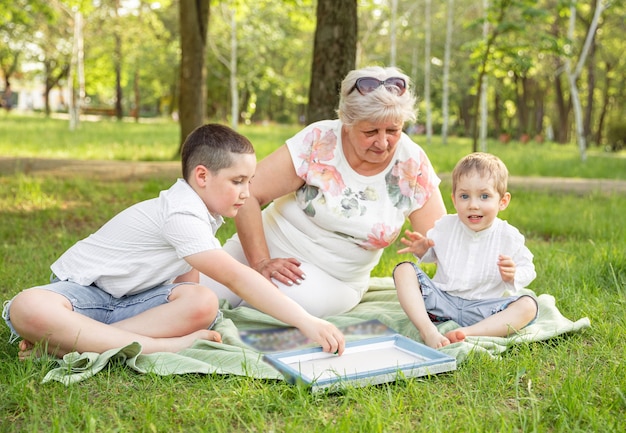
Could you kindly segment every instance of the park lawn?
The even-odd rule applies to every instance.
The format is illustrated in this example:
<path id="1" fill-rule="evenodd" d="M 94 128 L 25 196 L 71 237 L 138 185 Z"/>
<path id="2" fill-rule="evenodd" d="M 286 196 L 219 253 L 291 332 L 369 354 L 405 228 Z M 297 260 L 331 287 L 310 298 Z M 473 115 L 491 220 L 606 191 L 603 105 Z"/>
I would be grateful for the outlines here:
<path id="1" fill-rule="evenodd" d="M 82 122 L 77 130 L 70 132 L 68 120 L 46 118 L 38 115 L 14 115 L 0 117 L 0 157 L 72 158 L 96 160 L 169 161 L 176 158 L 179 142 L 179 125 L 166 119 L 149 120 L 145 123 L 125 122 L 108 119 L 98 122 Z M 626 180 L 626 150 L 619 153 L 610 153 L 598 148 L 588 149 L 586 162 L 582 163 L 578 149 L 574 144 L 566 145 L 531 142 L 524 144 L 517 142 L 501 143 L 495 140 L 488 140 L 486 150 L 499 156 L 506 164 L 511 174 L 517 176 L 557 176 L 577 178 L 601 178 Z M 431 142 L 424 136 L 416 136 L 414 140 L 425 149 L 438 173 L 450 173 L 459 158 L 472 151 L 472 139 L 452 137 L 443 145 L 440 137 L 432 137 Z M 269 123 L 260 125 L 240 125 L 240 132 L 249 137 L 256 149 L 259 159 L 270 153 L 301 128 L 297 125 L 283 125 Z"/>
<path id="2" fill-rule="evenodd" d="M 92 378 L 68 387 L 58 383 L 40 384 L 50 365 L 39 361 L 17 362 L 17 346 L 8 344 L 9 328 L 0 324 L 0 432 L 114 432 L 127 431 L 148 432 L 267 431 L 312 432 L 355 431 L 370 432 L 445 431 L 474 432 L 483 431 L 618 432 L 626 430 L 626 377 L 624 370 L 626 323 L 626 228 L 623 222 L 626 206 L 623 196 L 598 193 L 576 194 L 525 191 L 521 185 L 511 190 L 514 200 L 502 216 L 526 234 L 529 248 L 534 252 L 538 276 L 530 287 L 538 293 L 553 294 L 562 313 L 573 320 L 589 316 L 592 327 L 579 333 L 561 336 L 545 342 L 516 345 L 497 359 L 473 355 L 454 372 L 363 388 L 353 388 L 339 394 L 310 394 L 306 390 L 277 381 L 218 375 L 185 375 L 165 377 L 139 374 L 114 363 Z M 86 177 L 62 179 L 19 175 L 0 176 L 0 299 L 8 299 L 21 289 L 46 282 L 50 265 L 66 248 L 95 230 L 117 212 L 138 201 L 151 198 L 174 181 L 157 177 L 147 181 L 106 182 Z M 136 159 L 149 159 L 147 149 L 161 147 L 163 156 L 175 149 L 176 128 L 164 122 L 165 140 L 153 131 L 154 125 L 128 124 L 129 129 L 153 135 L 154 143 L 144 142 L 135 153 L 132 141 L 125 144 L 127 155 L 144 155 Z M 553 177 L 591 170 L 578 161 L 572 146 L 543 154 L 541 165 Z M 76 149 L 90 149 L 92 159 L 107 159 L 107 133 L 115 140 L 127 124 L 105 123 L 81 125 L 90 131 L 90 145 L 75 144 Z M 536 152 L 546 152 L 540 144 L 497 146 L 494 142 L 492 151 L 501 155 L 511 167 L 532 167 Z M 267 127 L 241 128 L 264 153 L 298 128 L 276 126 L 266 135 Z M 451 140 L 444 152 L 434 143 L 424 147 L 442 172 L 451 169 L 449 153 L 461 155 L 468 141 Z M 39 119 L 51 132 L 41 153 L 48 157 L 84 157 L 79 151 L 56 154 L 52 149 L 64 147 L 54 143 L 66 135 L 56 121 Z M 619 155 L 592 154 L 586 163 L 597 160 L 594 177 L 611 174 L 625 161 Z M 373 275 L 387 277 L 400 257 L 393 246 L 387 250 Z M 0 121 L 0 154 L 6 157 L 6 134 L 14 134 Z M 231 220 L 219 231 L 222 242 L 234 231 Z M 31 149 L 19 156 L 38 155 L 33 143 Z M 449 196 L 449 184 L 443 183 L 444 196 Z M 567 164 L 562 163 L 564 153 L 571 154 Z M 558 162 L 549 170 L 550 159 Z M 511 170 L 516 175 L 532 174 Z"/>

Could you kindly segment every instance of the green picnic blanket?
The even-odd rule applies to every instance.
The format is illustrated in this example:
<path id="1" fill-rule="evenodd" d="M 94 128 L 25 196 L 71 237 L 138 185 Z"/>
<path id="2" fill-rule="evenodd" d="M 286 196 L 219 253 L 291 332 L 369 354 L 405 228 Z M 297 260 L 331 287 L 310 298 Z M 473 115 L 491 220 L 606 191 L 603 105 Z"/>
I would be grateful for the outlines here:
<path id="1" fill-rule="evenodd" d="M 241 340 L 240 331 L 285 326 L 282 322 L 256 310 L 245 307 L 231 308 L 224 302 L 222 308 L 225 317 L 214 328 L 221 333 L 223 342 L 219 343 L 198 340 L 192 347 L 176 353 L 141 354 L 141 344 L 135 343 L 102 353 L 70 353 L 57 360 L 58 366 L 47 373 L 42 382 L 56 380 L 67 385 L 84 380 L 96 374 L 112 362 L 120 362 L 140 373 L 151 373 L 161 375 L 196 373 L 234 374 L 259 378 L 284 379 L 280 373 L 263 360 L 263 353 L 254 350 Z M 451 344 L 439 350 L 455 358 L 460 365 L 471 352 L 482 352 L 494 357 L 508 349 L 511 345 L 519 343 L 546 340 L 561 334 L 579 331 L 590 326 L 590 320 L 585 317 L 574 322 L 564 317 L 557 308 L 553 295 L 542 294 L 538 296 L 539 312 L 536 321 L 517 334 L 506 338 L 494 337 L 468 337 L 464 342 Z M 399 305 L 392 279 L 386 278 L 372 278 L 370 288 L 359 305 L 347 313 L 326 318 L 340 328 L 376 319 L 401 334 L 417 341 L 421 341 L 419 334 Z M 450 321 L 438 326 L 443 333 L 459 326 Z M 351 336 L 345 336 L 349 342 Z"/>

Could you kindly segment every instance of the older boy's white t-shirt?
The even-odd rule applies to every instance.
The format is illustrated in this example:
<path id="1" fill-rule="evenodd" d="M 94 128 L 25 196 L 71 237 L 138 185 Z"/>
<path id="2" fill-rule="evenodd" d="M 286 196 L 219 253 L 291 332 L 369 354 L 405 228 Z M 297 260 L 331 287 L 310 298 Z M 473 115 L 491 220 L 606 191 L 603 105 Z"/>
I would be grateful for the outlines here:
<path id="1" fill-rule="evenodd" d="M 459 220 L 458 214 L 443 216 L 428 233 L 427 237 L 433 240 L 435 244 L 422 258 L 420 262 L 437 263 L 437 269 L 433 280 L 440 289 L 461 298 L 470 300 L 496 298 L 501 297 L 506 292 L 513 295 L 519 290 L 529 285 L 536 277 L 532 254 L 526 246 L 524 236 L 514 227 L 496 217 L 491 227 L 479 232 L 474 232 Z M 515 284 L 505 283 L 502 279 L 497 264 L 499 255 L 511 256 L 516 266 Z"/>
<path id="2" fill-rule="evenodd" d="M 160 193 L 159 197 L 138 203 L 119 213 L 97 231 L 74 245 L 52 264 L 51 269 L 59 279 L 72 281 L 85 286 L 94 284 L 114 297 L 120 297 L 141 292 L 170 281 L 178 276 L 191 270 L 191 266 L 185 261 L 184 257 L 208 250 L 222 248 L 214 234 L 223 222 L 222 216 L 213 217 L 202 200 L 184 179 L 179 179 L 172 187 Z"/>

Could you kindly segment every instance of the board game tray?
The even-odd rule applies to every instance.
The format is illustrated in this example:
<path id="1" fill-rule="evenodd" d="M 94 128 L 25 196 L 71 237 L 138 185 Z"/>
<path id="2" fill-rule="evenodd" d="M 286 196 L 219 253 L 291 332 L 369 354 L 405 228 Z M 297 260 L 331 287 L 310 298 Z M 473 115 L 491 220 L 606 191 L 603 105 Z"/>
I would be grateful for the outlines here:
<path id="1" fill-rule="evenodd" d="M 291 327 L 252 329 L 240 331 L 240 337 L 244 343 L 257 351 L 264 353 L 284 352 L 316 347 L 316 343 L 304 336 L 299 329 Z M 370 320 L 340 327 L 339 329 L 349 341 L 375 337 L 386 335 L 394 335 L 398 332 L 390 328 L 377 319 Z"/>
<path id="2" fill-rule="evenodd" d="M 420 343 L 397 334 L 392 336 L 373 337 L 347 343 L 344 353 L 340 356 L 322 351 L 321 347 L 266 354 L 264 359 L 282 373 L 289 383 L 301 383 L 311 387 L 312 392 L 326 389 L 337 390 L 347 385 L 358 386 L 365 386 L 394 381 L 397 379 L 432 375 L 456 369 L 456 359 Z"/>

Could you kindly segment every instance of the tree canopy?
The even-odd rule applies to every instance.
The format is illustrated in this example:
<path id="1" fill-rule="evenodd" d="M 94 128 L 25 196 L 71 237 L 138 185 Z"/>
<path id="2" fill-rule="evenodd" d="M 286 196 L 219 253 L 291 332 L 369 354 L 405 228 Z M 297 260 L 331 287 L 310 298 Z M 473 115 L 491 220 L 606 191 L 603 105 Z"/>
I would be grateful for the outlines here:
<path id="1" fill-rule="evenodd" d="M 608 145 L 607 138 L 614 126 L 625 123 L 626 106 L 621 78 L 626 72 L 626 61 L 621 54 L 626 23 L 625 0 L 576 1 L 566 0 L 465 0 L 461 2 L 435 2 L 424 0 L 358 0 L 356 13 L 335 36 L 342 44 L 355 31 L 356 50 L 340 61 L 357 66 L 394 64 L 410 75 L 421 103 L 419 121 L 423 125 L 427 111 L 434 133 L 472 136 L 478 131 L 479 93 L 485 76 L 487 128 L 490 137 L 511 136 L 520 139 L 551 139 L 564 143 L 575 143 L 577 133 L 583 135 L 586 145 Z M 77 75 L 71 73 L 76 12 L 83 16 L 85 98 L 82 109 L 112 108 L 124 115 L 149 116 L 190 116 L 179 104 L 178 96 L 186 81 L 181 73 L 182 26 L 188 26 L 178 17 L 185 0 L 155 2 L 144 0 L 92 0 L 16 1 L 0 0 L 0 73 L 4 82 L 11 81 L 14 92 L 39 84 L 43 92 L 77 86 Z M 193 83 L 195 91 L 204 95 L 202 118 L 231 123 L 235 115 L 240 122 L 298 122 L 307 114 L 312 93 L 323 81 L 323 75 L 312 81 L 316 72 L 323 71 L 324 57 L 314 56 L 318 2 L 313 0 L 212 0 L 205 47 L 193 55 L 205 58 L 203 86 Z M 327 38 L 319 52 L 331 57 L 337 55 Z M 580 128 L 575 123 L 575 98 L 580 98 Z M 575 77 L 568 73 L 567 64 L 575 68 L 585 55 Z M 67 110 L 67 105 L 51 104 L 46 110 Z M 327 86 L 336 86 L 336 77 L 329 77 Z M 453 23 L 452 32 L 446 31 L 448 21 Z M 331 114 L 337 107 L 326 107 Z"/>

